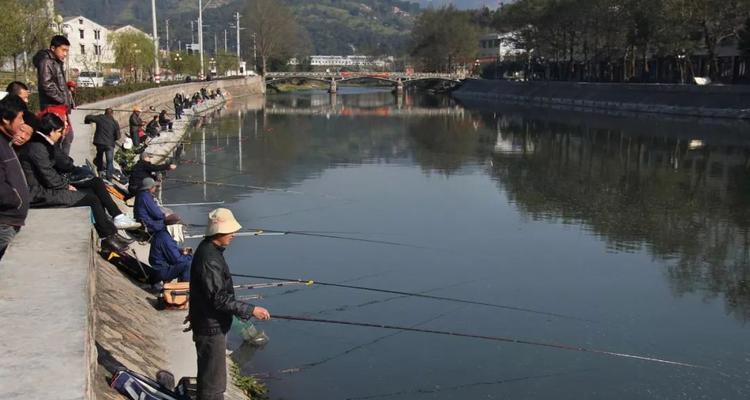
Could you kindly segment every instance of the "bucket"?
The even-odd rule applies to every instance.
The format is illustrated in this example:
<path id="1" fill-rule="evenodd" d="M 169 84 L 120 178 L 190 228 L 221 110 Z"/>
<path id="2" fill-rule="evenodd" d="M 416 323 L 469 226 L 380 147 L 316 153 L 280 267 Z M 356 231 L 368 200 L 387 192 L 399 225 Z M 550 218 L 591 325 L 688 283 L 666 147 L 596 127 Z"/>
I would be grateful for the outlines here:
<path id="1" fill-rule="evenodd" d="M 269 340 L 268 336 L 263 331 L 259 331 L 250 320 L 242 320 L 234 316 L 231 330 L 245 341 L 257 346 L 264 346 Z"/>

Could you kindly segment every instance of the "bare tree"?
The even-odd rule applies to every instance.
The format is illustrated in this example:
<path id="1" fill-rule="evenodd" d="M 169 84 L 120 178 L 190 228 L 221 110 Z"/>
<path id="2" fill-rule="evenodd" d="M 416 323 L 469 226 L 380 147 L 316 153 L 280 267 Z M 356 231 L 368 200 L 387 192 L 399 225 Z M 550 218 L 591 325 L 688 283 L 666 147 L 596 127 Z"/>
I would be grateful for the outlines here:
<path id="1" fill-rule="evenodd" d="M 243 51 L 248 55 L 248 50 L 252 51 L 253 42 L 252 33 L 256 35 L 255 39 L 258 55 L 261 61 L 260 72 L 263 76 L 267 71 L 268 62 L 272 59 L 282 59 L 297 55 L 305 51 L 305 44 L 309 45 L 307 32 L 299 25 L 290 9 L 277 0 L 248 0 L 244 13 L 247 20 L 247 28 L 244 32 L 244 42 Z"/>

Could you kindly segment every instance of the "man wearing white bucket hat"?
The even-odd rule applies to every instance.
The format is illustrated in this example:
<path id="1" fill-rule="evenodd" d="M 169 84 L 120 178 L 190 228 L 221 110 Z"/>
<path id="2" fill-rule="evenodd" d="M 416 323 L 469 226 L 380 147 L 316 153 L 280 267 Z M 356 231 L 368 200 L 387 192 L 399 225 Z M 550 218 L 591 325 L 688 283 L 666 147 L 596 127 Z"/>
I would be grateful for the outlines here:
<path id="1" fill-rule="evenodd" d="M 231 326 L 234 315 L 242 319 L 254 318 L 265 320 L 270 318 L 269 312 L 264 308 L 236 300 L 230 271 L 223 255 L 224 250 L 230 245 L 236 234 L 242 227 L 229 209 L 219 208 L 210 212 L 204 240 L 197 247 L 191 267 L 189 318 L 196 348 L 198 371 L 197 380 L 198 400 L 222 400 L 226 389 L 226 335 Z"/>

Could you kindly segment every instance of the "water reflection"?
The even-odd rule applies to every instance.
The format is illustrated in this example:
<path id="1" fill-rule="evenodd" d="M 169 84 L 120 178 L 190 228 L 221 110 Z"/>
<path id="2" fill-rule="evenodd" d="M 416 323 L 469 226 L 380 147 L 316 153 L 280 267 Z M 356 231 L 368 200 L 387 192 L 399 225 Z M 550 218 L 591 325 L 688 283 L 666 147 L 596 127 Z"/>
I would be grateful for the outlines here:
<path id="1" fill-rule="evenodd" d="M 666 264 L 664 272 L 675 296 L 698 292 L 707 298 L 724 297 L 727 312 L 743 322 L 750 318 L 750 288 L 748 282 L 748 228 L 750 224 L 750 148 L 741 124 L 638 120 L 564 112 L 543 112 L 519 108 L 485 111 L 469 103 L 469 112 L 449 97 L 407 95 L 403 98 L 384 91 L 330 95 L 323 93 L 270 97 L 266 103 L 237 104 L 215 121 L 199 126 L 185 152 L 201 163 L 201 179 L 275 187 L 288 187 L 323 174 L 326 170 L 348 165 L 416 163 L 427 174 L 449 175 L 475 172 L 477 166 L 491 176 L 521 214 L 533 221 L 550 221 L 579 225 L 606 241 L 611 252 L 645 251 Z M 221 188 L 221 197 L 244 196 L 245 189 Z M 211 197 L 212 187 L 203 185 L 204 199 Z"/>

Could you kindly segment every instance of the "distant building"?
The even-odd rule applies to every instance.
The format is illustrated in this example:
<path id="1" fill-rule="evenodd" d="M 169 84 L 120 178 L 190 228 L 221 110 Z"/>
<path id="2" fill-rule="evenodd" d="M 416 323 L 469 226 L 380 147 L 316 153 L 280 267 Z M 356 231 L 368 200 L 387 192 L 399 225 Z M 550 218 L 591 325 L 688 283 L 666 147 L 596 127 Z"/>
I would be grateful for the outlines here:
<path id="1" fill-rule="evenodd" d="M 74 17 L 66 18 L 61 26 L 64 34 L 71 43 L 70 50 L 66 63 L 66 69 L 71 76 L 77 76 L 80 72 L 87 71 L 95 71 L 102 72 L 111 68 L 115 61 L 114 53 L 108 39 L 111 30 L 83 16 Z"/>
<path id="2" fill-rule="evenodd" d="M 314 55 L 309 57 L 309 65 L 314 69 L 318 70 L 333 69 L 346 68 L 369 69 L 376 68 L 380 69 L 390 67 L 394 61 L 393 57 L 376 58 L 368 56 L 358 55 L 341 56 L 329 55 Z M 288 65 L 297 66 L 303 63 L 295 57 L 288 61 Z"/>
<path id="3" fill-rule="evenodd" d="M 492 33 L 484 35 L 480 38 L 479 44 L 478 59 L 480 63 L 492 63 L 499 60 L 501 61 L 507 57 L 519 54 L 521 51 L 515 48 L 514 43 L 515 37 L 515 33 Z"/>

